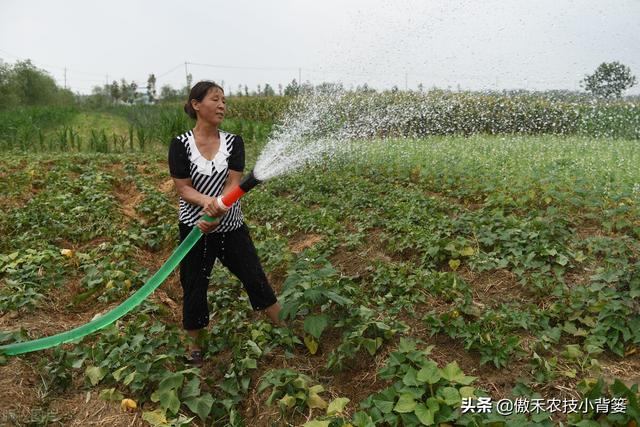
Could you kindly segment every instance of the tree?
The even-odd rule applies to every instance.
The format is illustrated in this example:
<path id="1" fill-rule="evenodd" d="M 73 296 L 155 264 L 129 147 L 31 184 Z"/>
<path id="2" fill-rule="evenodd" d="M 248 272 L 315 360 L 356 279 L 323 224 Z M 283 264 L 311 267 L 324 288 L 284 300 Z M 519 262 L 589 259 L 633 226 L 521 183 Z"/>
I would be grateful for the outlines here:
<path id="1" fill-rule="evenodd" d="M 179 91 L 175 89 L 169 85 L 164 85 L 163 87 L 162 85 L 160 92 L 160 96 L 163 101 L 175 101 L 181 99 L 182 97 Z"/>
<path id="2" fill-rule="evenodd" d="M 150 74 L 150 75 L 147 82 L 147 93 L 149 100 L 151 103 L 155 102 L 156 98 L 156 78 L 154 74 Z"/>
<path id="3" fill-rule="evenodd" d="M 130 94 L 130 102 L 133 103 L 136 101 L 137 95 L 137 87 L 138 89 L 137 83 L 134 82 L 136 81 L 132 81 L 130 84 L 129 92 Z"/>
<path id="4" fill-rule="evenodd" d="M 596 96 L 606 98 L 614 97 L 619 98 L 624 90 L 628 89 L 635 85 L 637 79 L 631 73 L 630 68 L 616 61 L 609 63 L 601 63 L 592 75 L 586 75 L 582 82 L 586 90 Z"/>
<path id="5" fill-rule="evenodd" d="M 59 88 L 54 80 L 46 71 L 39 69 L 32 64 L 30 60 L 18 61 L 12 66 L 8 64 L 4 64 L 0 65 L 0 108 L 10 107 L 17 105 L 49 105 L 65 103 L 66 104 L 73 102 L 73 94 L 69 90 Z"/>
<path id="6" fill-rule="evenodd" d="M 294 79 L 285 87 L 284 91 L 284 95 L 287 96 L 296 96 L 300 93 L 300 89 L 299 85 L 295 79 Z"/>
<path id="7" fill-rule="evenodd" d="M 356 87 L 355 92 L 362 93 L 376 93 L 376 90 L 373 88 L 369 87 L 367 83 L 365 82 L 364 84 L 360 86 L 360 85 Z"/>
<path id="8" fill-rule="evenodd" d="M 321 93 L 329 95 L 339 93 L 344 91 L 344 87 L 342 83 L 323 82 L 315 86 L 315 93 Z"/>
<path id="9" fill-rule="evenodd" d="M 101 86 L 94 86 L 91 94 L 80 99 L 83 104 L 92 108 L 98 108 L 103 107 L 109 105 L 113 103 L 113 99 L 110 93 L 111 86 L 108 84 Z"/>
<path id="10" fill-rule="evenodd" d="M 264 88 L 262 94 L 265 96 L 275 96 L 275 92 L 273 88 L 267 83 Z"/>
<path id="11" fill-rule="evenodd" d="M 118 85 L 118 82 L 114 80 L 110 86 L 109 87 L 109 92 L 112 98 L 116 103 L 120 99 L 122 94 Z"/>
<path id="12" fill-rule="evenodd" d="M 121 98 L 123 102 L 127 103 L 130 101 L 131 97 L 130 91 L 129 89 L 129 85 L 123 77 L 120 82 L 120 98 Z"/>
<path id="13" fill-rule="evenodd" d="M 183 87 L 181 91 L 184 98 L 187 98 L 190 94 L 193 84 L 193 77 L 191 73 L 188 73 L 186 77 L 186 86 Z"/>

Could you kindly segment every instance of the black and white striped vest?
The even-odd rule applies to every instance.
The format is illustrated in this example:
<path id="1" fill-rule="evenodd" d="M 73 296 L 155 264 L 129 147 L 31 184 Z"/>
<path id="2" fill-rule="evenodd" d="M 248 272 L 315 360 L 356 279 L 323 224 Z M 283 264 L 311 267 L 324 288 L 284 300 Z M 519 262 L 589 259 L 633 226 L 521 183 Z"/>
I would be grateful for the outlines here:
<path id="1" fill-rule="evenodd" d="M 208 160 L 198 151 L 192 129 L 189 131 L 177 137 L 185 146 L 190 163 L 190 175 L 192 183 L 194 189 L 203 194 L 213 197 L 220 196 L 229 174 L 228 159 L 233 149 L 233 145 L 236 135 L 219 130 L 220 140 L 219 150 L 212 160 Z M 212 232 L 225 232 L 234 230 L 240 227 L 243 223 L 244 218 L 241 209 L 240 201 L 236 201 L 221 219 L 219 226 L 215 228 Z M 193 227 L 201 217 L 202 207 L 188 202 L 180 198 L 179 205 L 179 221 Z"/>

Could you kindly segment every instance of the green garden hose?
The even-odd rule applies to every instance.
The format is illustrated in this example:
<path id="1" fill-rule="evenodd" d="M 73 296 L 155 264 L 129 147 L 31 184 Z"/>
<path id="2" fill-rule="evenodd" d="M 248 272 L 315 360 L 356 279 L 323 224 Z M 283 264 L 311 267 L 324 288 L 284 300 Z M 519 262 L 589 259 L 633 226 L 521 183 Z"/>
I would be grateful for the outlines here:
<path id="1" fill-rule="evenodd" d="M 154 275 L 136 292 L 114 309 L 81 326 L 58 334 L 25 342 L 21 342 L 0 346 L 0 353 L 11 355 L 16 355 L 50 348 L 82 338 L 113 323 L 136 307 L 152 293 L 165 280 L 202 236 L 202 231 L 195 226 L 189 234 Z M 207 221 L 214 221 L 212 217 L 204 216 L 203 219 Z"/>
<path id="2" fill-rule="evenodd" d="M 24 342 L 19 342 L 0 346 L 0 354 L 16 355 L 46 349 L 80 339 L 111 324 L 129 312 L 149 296 L 165 280 L 202 236 L 202 231 L 195 226 L 189 234 L 154 275 L 137 291 L 117 307 L 87 323 L 71 330 L 51 336 Z M 241 197 L 261 182 L 252 171 L 242 179 L 239 185 L 235 187 L 225 195 L 217 198 L 218 205 L 226 211 Z M 201 218 L 205 221 L 211 222 L 216 219 L 206 215 Z"/>

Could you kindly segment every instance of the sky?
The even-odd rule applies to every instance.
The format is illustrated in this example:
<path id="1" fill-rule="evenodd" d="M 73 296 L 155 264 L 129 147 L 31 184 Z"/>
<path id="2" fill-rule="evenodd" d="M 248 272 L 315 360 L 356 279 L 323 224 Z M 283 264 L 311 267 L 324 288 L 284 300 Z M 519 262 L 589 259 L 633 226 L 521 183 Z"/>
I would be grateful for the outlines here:
<path id="1" fill-rule="evenodd" d="M 206 79 L 223 83 L 228 94 L 246 85 L 252 90 L 269 83 L 276 91 L 294 79 L 312 83 L 341 82 L 348 88 L 366 83 L 374 88 L 427 89 L 434 87 L 453 90 L 552 89 L 581 90 L 580 81 L 602 62 L 619 61 L 628 66 L 639 82 L 625 94 L 640 94 L 640 4 L 640 0 L 421 0 L 309 0 L 157 1 L 115 0 L 107 2 L 69 0 L 63 1 L 0 0 L 0 57 L 6 64 L 27 58 L 50 73 L 61 86 L 67 86 L 76 92 L 89 93 L 94 86 L 123 78 L 144 87 L 151 72 L 157 76 L 157 88 L 167 84 L 177 88 L 185 86 L 187 73 L 192 74 L 194 81 Z"/>

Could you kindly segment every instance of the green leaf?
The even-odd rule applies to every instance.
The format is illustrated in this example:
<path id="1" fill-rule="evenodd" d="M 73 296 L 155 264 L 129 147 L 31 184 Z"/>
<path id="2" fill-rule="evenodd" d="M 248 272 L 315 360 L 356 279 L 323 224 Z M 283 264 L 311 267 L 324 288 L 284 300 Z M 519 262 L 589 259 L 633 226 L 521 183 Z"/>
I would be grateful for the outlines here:
<path id="1" fill-rule="evenodd" d="M 460 255 L 464 256 L 469 257 L 475 254 L 475 251 L 473 247 L 465 247 L 460 251 Z"/>
<path id="2" fill-rule="evenodd" d="M 181 397 L 184 399 L 192 397 L 196 397 L 200 395 L 200 380 L 198 377 L 194 377 L 186 383 L 182 389 L 181 393 Z"/>
<path id="3" fill-rule="evenodd" d="M 471 376 L 465 376 L 461 369 L 459 367 L 456 361 L 450 363 L 441 371 L 442 377 L 451 382 L 458 383 L 464 385 L 468 385 L 472 383 L 476 378 Z"/>
<path id="4" fill-rule="evenodd" d="M 307 406 L 312 409 L 314 408 L 323 409 L 327 408 L 327 404 L 325 400 L 321 398 L 318 394 L 311 392 L 310 391 L 309 396 L 307 402 Z"/>
<path id="5" fill-rule="evenodd" d="M 256 359 L 248 357 L 245 357 L 245 358 L 241 360 L 242 368 L 245 369 L 256 369 L 257 367 L 257 363 Z"/>
<path id="6" fill-rule="evenodd" d="M 247 340 L 245 343 L 251 350 L 253 354 L 254 355 L 258 357 L 262 355 L 262 349 L 252 340 Z"/>
<path id="7" fill-rule="evenodd" d="M 576 427 L 600 427 L 601 425 L 600 423 L 593 420 L 582 420 L 576 424 L 575 423 Z"/>
<path id="8" fill-rule="evenodd" d="M 306 346 L 310 353 L 310 354 L 315 355 L 318 349 L 318 342 L 310 335 L 305 335 L 304 340 L 304 342 Z"/>
<path id="9" fill-rule="evenodd" d="M 135 378 L 137 370 L 136 372 L 135 370 L 130 373 L 124 378 L 123 383 L 125 385 L 129 385 Z"/>
<path id="10" fill-rule="evenodd" d="M 85 371 L 85 374 L 89 379 L 92 385 L 96 385 L 103 379 L 107 372 L 103 368 L 94 366 L 88 366 Z"/>
<path id="11" fill-rule="evenodd" d="M 399 342 L 398 351 L 402 353 L 407 353 L 412 351 L 417 349 L 416 348 L 417 344 L 414 340 L 405 338 L 406 337 L 401 337 Z"/>
<path id="12" fill-rule="evenodd" d="M 317 339 L 318 341 L 323 331 L 328 325 L 328 317 L 323 314 L 319 315 L 311 315 L 306 317 L 304 323 L 304 330 L 310 334 Z"/>
<path id="13" fill-rule="evenodd" d="M 99 396 L 102 399 L 108 401 L 121 401 L 124 397 L 121 393 L 114 388 L 109 388 L 111 389 L 104 389 L 100 391 Z"/>
<path id="14" fill-rule="evenodd" d="M 117 381 L 121 381 L 120 380 L 124 372 L 129 366 L 123 366 L 112 373 L 113 378 Z"/>
<path id="15" fill-rule="evenodd" d="M 475 388 L 467 386 L 464 386 L 459 389 L 460 395 L 463 398 L 473 398 L 474 396 Z"/>
<path id="16" fill-rule="evenodd" d="M 440 405 L 436 397 L 429 397 L 426 402 L 426 406 L 434 412 L 436 412 L 439 410 L 440 406 Z"/>
<path id="17" fill-rule="evenodd" d="M 581 350 L 579 345 L 574 344 L 570 344 L 565 346 L 565 351 L 561 354 L 565 357 L 569 359 L 575 360 L 583 356 L 583 352 Z"/>
<path id="18" fill-rule="evenodd" d="M 339 397 L 330 402 L 327 409 L 327 414 L 328 416 L 332 416 L 341 413 L 349 402 L 350 402 L 350 399 L 342 397 Z"/>
<path id="19" fill-rule="evenodd" d="M 549 412 L 543 411 L 541 412 L 534 412 L 531 416 L 531 420 L 536 423 L 540 423 L 545 420 L 549 419 L 551 414 Z"/>
<path id="20" fill-rule="evenodd" d="M 408 413 L 413 412 L 417 404 L 412 394 L 410 393 L 403 393 L 400 397 L 398 401 L 393 410 L 399 413 Z"/>
<path id="21" fill-rule="evenodd" d="M 405 385 L 410 386 L 418 386 L 419 384 L 416 377 L 417 371 L 414 369 L 410 367 L 407 371 L 402 380 Z"/>
<path id="22" fill-rule="evenodd" d="M 364 346 L 368 353 L 372 356 L 376 354 L 377 350 L 382 344 L 383 340 L 379 337 L 378 337 L 374 339 L 370 338 L 364 338 L 362 341 L 363 346 Z"/>
<path id="23" fill-rule="evenodd" d="M 290 409 L 294 407 L 296 402 L 296 398 L 295 397 L 288 394 L 285 394 L 279 401 L 280 406 Z"/>
<path id="24" fill-rule="evenodd" d="M 290 304 L 284 303 L 282 307 L 280 315 L 282 319 L 288 319 L 286 318 L 292 319 L 296 316 L 300 303 L 295 302 L 293 303 L 288 303 Z"/>
<path id="25" fill-rule="evenodd" d="M 165 426 L 167 423 L 167 421 L 164 409 L 159 408 L 153 411 L 144 411 L 142 415 L 142 419 L 147 422 L 154 426 Z"/>
<path id="26" fill-rule="evenodd" d="M 327 291 L 325 294 L 327 297 L 335 302 L 340 305 L 350 305 L 354 303 L 349 299 L 341 296 L 332 291 Z"/>
<path id="27" fill-rule="evenodd" d="M 178 397 L 175 389 L 166 390 L 160 391 L 159 396 L 158 394 L 160 404 L 163 408 L 168 409 L 171 413 L 175 415 L 178 411 L 180 407 L 180 401 Z"/>
<path id="28" fill-rule="evenodd" d="M 316 420 L 312 420 L 307 422 L 302 426 L 305 427 L 329 427 L 329 426 L 331 422 L 329 421 Z"/>
<path id="29" fill-rule="evenodd" d="M 461 398 L 460 394 L 456 388 L 452 387 L 445 387 L 438 390 L 437 394 L 441 396 L 446 404 L 450 406 L 458 406 L 461 402 Z"/>
<path id="30" fill-rule="evenodd" d="M 429 384 L 434 384 L 438 382 L 441 378 L 440 371 L 435 363 L 431 361 L 427 361 L 417 374 L 417 380 L 421 382 L 425 382 Z"/>
<path id="31" fill-rule="evenodd" d="M 585 336 L 587 335 L 587 331 L 581 328 L 576 328 L 576 326 L 572 323 L 568 321 L 565 321 L 563 328 L 564 331 L 572 335 L 577 336 Z"/>
<path id="32" fill-rule="evenodd" d="M 429 408 L 424 404 L 421 403 L 416 406 L 415 410 L 415 414 L 421 423 L 428 426 L 435 424 L 434 417 L 436 412 Z"/>
<path id="33" fill-rule="evenodd" d="M 318 394 L 323 392 L 325 391 L 324 387 L 320 384 L 319 384 L 309 387 L 309 393 L 314 393 Z"/>
<path id="34" fill-rule="evenodd" d="M 180 388 L 184 380 L 184 374 L 180 373 L 172 373 L 162 379 L 159 384 L 158 387 L 159 390 L 163 390 L 176 389 Z"/>
<path id="35" fill-rule="evenodd" d="M 357 411 L 353 416 L 353 424 L 358 427 L 375 427 L 375 424 L 373 422 L 372 418 L 366 412 L 362 411 Z"/>
<path id="36" fill-rule="evenodd" d="M 390 413 L 393 409 L 394 405 L 394 402 L 385 400 L 378 400 L 374 399 L 373 402 L 376 407 L 383 413 L 386 414 Z"/>
<path id="37" fill-rule="evenodd" d="M 245 376 L 240 378 L 240 383 L 241 389 L 244 393 L 245 392 L 248 390 L 249 385 L 251 381 L 251 378 L 247 376 Z"/>
<path id="38" fill-rule="evenodd" d="M 627 399 L 626 412 L 627 415 L 636 419 L 640 419 L 640 407 L 637 396 L 638 390 L 637 385 L 633 385 L 630 389 L 623 383 L 619 380 L 615 378 L 614 383 L 611 387 L 611 391 L 613 396 L 620 397 L 624 397 Z"/>

